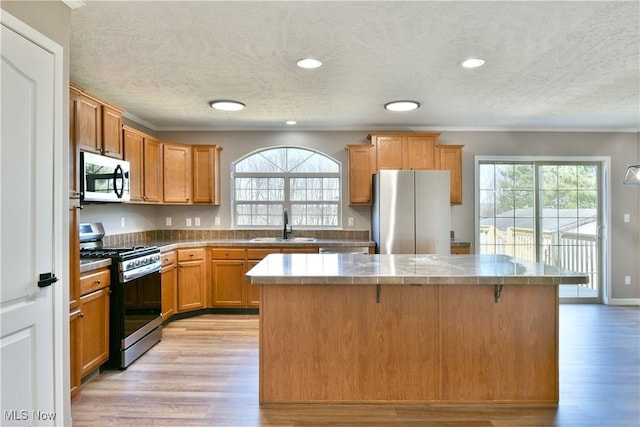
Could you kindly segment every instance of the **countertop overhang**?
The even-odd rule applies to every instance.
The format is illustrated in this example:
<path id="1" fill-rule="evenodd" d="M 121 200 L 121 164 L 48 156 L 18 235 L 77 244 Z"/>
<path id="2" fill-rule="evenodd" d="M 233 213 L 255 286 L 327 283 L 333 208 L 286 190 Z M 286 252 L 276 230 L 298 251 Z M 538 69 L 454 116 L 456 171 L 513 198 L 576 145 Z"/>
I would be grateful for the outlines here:
<path id="1" fill-rule="evenodd" d="M 352 254 L 271 254 L 246 273 L 247 283 L 264 285 L 273 284 L 396 285 L 419 285 L 440 284 L 463 285 L 499 285 L 503 284 L 528 285 L 584 284 L 589 282 L 588 275 L 547 265 L 514 258 L 504 255 L 374 255 Z"/>

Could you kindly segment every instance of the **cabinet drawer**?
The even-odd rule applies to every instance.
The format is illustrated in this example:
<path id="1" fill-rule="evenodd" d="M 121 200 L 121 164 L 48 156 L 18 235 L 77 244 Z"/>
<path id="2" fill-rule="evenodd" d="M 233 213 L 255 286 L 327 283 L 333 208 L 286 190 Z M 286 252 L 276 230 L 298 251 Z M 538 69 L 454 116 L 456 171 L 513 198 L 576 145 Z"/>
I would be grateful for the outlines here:
<path id="1" fill-rule="evenodd" d="M 204 259 L 205 254 L 205 250 L 202 248 L 195 249 L 179 249 L 177 255 L 178 261 L 184 261 L 199 260 Z"/>
<path id="2" fill-rule="evenodd" d="M 110 284 L 110 273 L 108 269 L 101 269 L 101 270 L 81 276 L 80 281 L 80 294 L 84 295 L 109 286 Z"/>
<path id="3" fill-rule="evenodd" d="M 163 267 L 176 263 L 177 256 L 175 251 L 170 251 L 161 254 L 161 259 L 162 265 Z"/>
<path id="4" fill-rule="evenodd" d="M 450 251 L 451 254 L 470 254 L 470 246 L 451 246 Z"/>
<path id="5" fill-rule="evenodd" d="M 218 248 L 212 248 L 211 251 L 211 259 L 226 259 L 243 260 L 245 256 L 245 249 Z"/>
<path id="6" fill-rule="evenodd" d="M 268 248 L 260 248 L 256 249 L 247 249 L 247 259 L 252 260 L 261 260 L 268 255 L 274 253 L 281 253 L 280 249 Z"/>

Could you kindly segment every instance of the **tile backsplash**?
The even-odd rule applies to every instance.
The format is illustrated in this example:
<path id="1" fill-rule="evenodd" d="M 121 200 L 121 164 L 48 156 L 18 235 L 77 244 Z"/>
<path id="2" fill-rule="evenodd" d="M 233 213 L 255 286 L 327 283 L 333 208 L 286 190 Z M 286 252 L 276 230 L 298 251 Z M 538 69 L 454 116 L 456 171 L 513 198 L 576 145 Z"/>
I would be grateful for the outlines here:
<path id="1" fill-rule="evenodd" d="M 191 229 L 189 230 L 155 230 L 107 235 L 104 237 L 103 242 L 105 246 L 143 245 L 153 242 L 187 242 L 215 240 L 246 240 L 257 237 L 280 237 L 283 231 L 277 230 L 207 230 Z M 371 239 L 369 230 L 294 230 L 292 237 L 312 237 L 318 239 L 347 240 L 367 241 Z"/>

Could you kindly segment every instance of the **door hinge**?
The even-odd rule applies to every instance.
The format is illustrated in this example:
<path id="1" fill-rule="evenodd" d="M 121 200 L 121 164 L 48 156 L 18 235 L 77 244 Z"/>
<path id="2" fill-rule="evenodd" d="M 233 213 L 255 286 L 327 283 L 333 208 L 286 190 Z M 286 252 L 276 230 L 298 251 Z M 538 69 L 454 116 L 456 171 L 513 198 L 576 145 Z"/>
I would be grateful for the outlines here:
<path id="1" fill-rule="evenodd" d="M 53 273 L 49 272 L 50 273 L 41 273 L 39 276 L 38 287 L 41 287 L 40 288 L 49 286 L 58 281 L 58 278 Z"/>

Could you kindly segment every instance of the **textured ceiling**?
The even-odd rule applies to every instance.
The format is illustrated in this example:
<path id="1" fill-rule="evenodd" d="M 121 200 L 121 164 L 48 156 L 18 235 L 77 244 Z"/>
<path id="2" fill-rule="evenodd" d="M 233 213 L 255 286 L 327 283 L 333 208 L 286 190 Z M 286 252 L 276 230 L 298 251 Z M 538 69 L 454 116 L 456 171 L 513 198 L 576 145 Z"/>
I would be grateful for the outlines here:
<path id="1" fill-rule="evenodd" d="M 640 2 L 558 2 L 365 1 L 345 2 L 145 1 L 91 1 L 72 11 L 71 52 L 71 80 L 106 100 L 125 109 L 129 117 L 156 130 L 262 130 L 291 129 L 283 122 L 297 119 L 296 129 L 331 130 L 638 130 L 640 119 Z M 242 112 L 224 113 L 207 107 L 212 99 L 236 99 L 248 105 Z M 400 98 L 420 101 L 421 109 L 406 113 L 384 111 L 383 104 Z M 321 59 L 325 65 L 315 70 L 299 69 L 294 63 L 306 55 Z M 458 64 L 467 57 L 482 57 L 487 65 L 475 70 L 464 69 Z"/>

